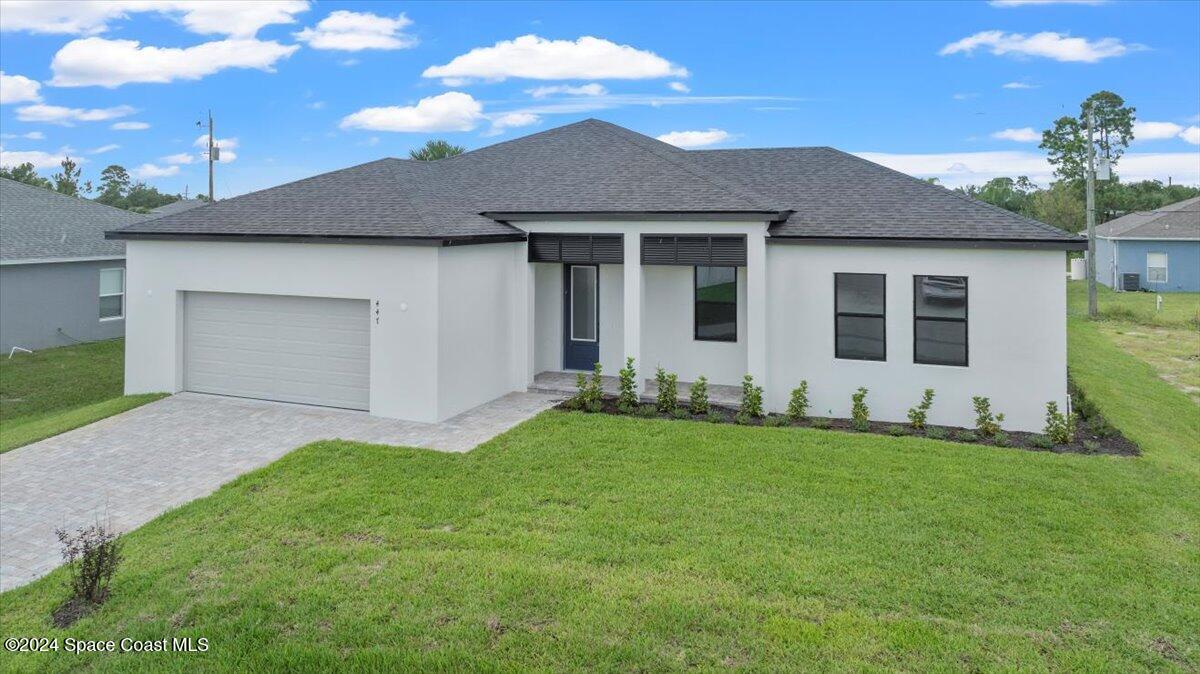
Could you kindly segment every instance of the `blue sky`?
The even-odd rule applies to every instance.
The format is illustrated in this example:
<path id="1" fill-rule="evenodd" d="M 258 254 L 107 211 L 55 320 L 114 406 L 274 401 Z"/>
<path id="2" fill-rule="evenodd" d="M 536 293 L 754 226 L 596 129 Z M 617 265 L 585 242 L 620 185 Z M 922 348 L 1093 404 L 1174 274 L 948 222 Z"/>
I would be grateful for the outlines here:
<path id="1" fill-rule="evenodd" d="M 219 198 L 407 151 L 436 136 L 472 148 L 595 116 L 688 147 L 835 146 L 920 176 L 937 175 L 948 185 L 984 181 L 996 175 L 1027 174 L 1044 183 L 1050 177 L 1034 136 L 1061 114 L 1076 114 L 1080 100 L 1100 88 L 1116 91 L 1138 109 L 1139 136 L 1121 167 L 1122 176 L 1200 184 L 1200 2 L 1024 2 L 773 4 L 401 3 L 282 0 L 278 2 L 166 2 L 149 10 L 136 3 L 0 3 L 0 128 L 4 165 L 33 160 L 47 175 L 64 152 L 84 160 L 84 177 L 96 178 L 105 165 L 118 162 L 167 192 L 205 190 L 206 175 L 195 123 L 212 107 L 224 155 L 216 176 Z"/>

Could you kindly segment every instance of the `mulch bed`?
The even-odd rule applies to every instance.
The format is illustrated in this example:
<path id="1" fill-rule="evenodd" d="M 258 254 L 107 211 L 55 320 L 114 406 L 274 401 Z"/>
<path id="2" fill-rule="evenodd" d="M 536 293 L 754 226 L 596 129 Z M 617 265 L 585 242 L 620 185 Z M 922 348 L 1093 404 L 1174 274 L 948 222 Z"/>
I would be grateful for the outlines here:
<path id="1" fill-rule="evenodd" d="M 924 431 L 913 430 L 906 423 L 870 422 L 868 431 L 853 430 L 850 419 L 809 417 L 798 422 L 789 421 L 783 415 L 771 414 L 764 418 L 750 419 L 745 425 L 759 426 L 802 427 L 850 433 L 868 433 L 893 436 L 897 428 L 904 431 L 899 437 L 918 437 L 991 446 L 1060 453 L 1131 456 L 1141 455 L 1140 449 L 1105 420 L 1092 405 L 1087 405 L 1079 391 L 1071 388 L 1079 418 L 1074 441 L 1069 444 L 1040 447 L 1034 444 L 1035 439 L 1045 437 L 1040 434 L 1018 431 L 1003 431 L 1006 438 L 1002 445 L 990 437 L 986 438 L 973 429 L 931 425 Z M 655 406 L 644 403 L 635 414 L 629 415 L 619 410 L 615 397 L 605 396 L 602 401 L 600 413 L 616 415 L 711 423 L 735 423 L 736 409 L 710 405 L 710 413 L 721 416 L 720 422 L 702 415 L 687 414 L 681 417 L 657 412 L 649 413 Z M 555 407 L 564 410 L 579 410 L 571 398 Z"/>

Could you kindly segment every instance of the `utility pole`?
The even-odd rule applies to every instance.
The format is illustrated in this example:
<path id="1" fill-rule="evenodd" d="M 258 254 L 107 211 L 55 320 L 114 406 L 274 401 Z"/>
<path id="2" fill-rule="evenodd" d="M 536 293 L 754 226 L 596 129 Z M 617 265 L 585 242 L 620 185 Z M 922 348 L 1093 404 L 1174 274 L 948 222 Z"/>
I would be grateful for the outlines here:
<path id="1" fill-rule="evenodd" d="M 1086 112 L 1087 140 L 1086 204 L 1086 219 L 1088 246 L 1087 255 L 1088 311 L 1090 318 L 1096 318 L 1098 314 L 1096 279 L 1095 244 L 1095 150 L 1093 140 L 1093 103 L 1088 102 Z"/>
<path id="2" fill-rule="evenodd" d="M 219 161 L 219 147 L 214 145 L 213 117 L 209 109 L 207 122 L 208 136 L 208 198 L 210 203 L 215 202 L 214 189 L 214 161 Z M 197 121 L 197 126 L 203 128 L 205 123 Z"/>
<path id="3" fill-rule="evenodd" d="M 214 185 L 214 154 L 213 150 L 214 144 L 213 121 L 210 109 L 208 115 L 208 183 L 209 199 L 210 203 L 215 202 Z M 1091 229 L 1091 225 L 1089 225 L 1089 238 L 1094 234 Z M 1089 117 L 1089 145 L 1090 143 L 1090 115 Z M 1094 284 L 1090 291 L 1094 296 Z M 1094 278 L 1094 272 L 1090 278 Z M 1091 207 L 1089 204 L 1089 214 Z"/>

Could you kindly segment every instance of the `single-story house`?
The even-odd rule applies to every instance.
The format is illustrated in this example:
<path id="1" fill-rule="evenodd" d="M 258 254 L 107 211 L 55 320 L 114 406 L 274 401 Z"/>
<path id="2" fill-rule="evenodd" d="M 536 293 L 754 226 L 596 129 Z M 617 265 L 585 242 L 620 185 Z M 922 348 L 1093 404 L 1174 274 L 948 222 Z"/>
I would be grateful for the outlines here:
<path id="1" fill-rule="evenodd" d="M 193 391 L 360 409 L 381 416 L 421 421 L 440 421 L 511 391 L 523 391 L 541 376 L 588 369 L 597 361 L 611 375 L 631 356 L 646 378 L 660 365 L 687 383 L 704 374 L 713 385 L 739 385 L 746 373 L 764 387 L 767 408 L 785 410 L 791 389 L 807 379 L 815 415 L 848 416 L 852 391 L 867 386 L 873 419 L 902 421 L 927 387 L 936 391 L 932 422 L 970 425 L 974 419 L 971 396 L 988 396 L 1012 429 L 1041 429 L 1046 401 L 1067 405 L 1064 251 L 1083 248 L 1080 238 L 828 147 L 686 151 L 604 121 L 587 120 L 432 162 L 387 158 L 293 182 L 108 232 L 127 243 L 129 304 L 126 392 Z"/>
<path id="2" fill-rule="evenodd" d="M 125 257 L 123 241 L 105 239 L 105 230 L 144 220 L 145 216 L 0 177 L 0 347 L 6 356 L 15 347 L 38 349 L 121 337 L 125 331 Z"/>
<path id="3" fill-rule="evenodd" d="M 1200 196 L 1148 211 L 1133 212 L 1096 226 L 1096 275 L 1099 282 L 1116 290 L 1145 290 L 1157 292 L 1200 291 Z"/>

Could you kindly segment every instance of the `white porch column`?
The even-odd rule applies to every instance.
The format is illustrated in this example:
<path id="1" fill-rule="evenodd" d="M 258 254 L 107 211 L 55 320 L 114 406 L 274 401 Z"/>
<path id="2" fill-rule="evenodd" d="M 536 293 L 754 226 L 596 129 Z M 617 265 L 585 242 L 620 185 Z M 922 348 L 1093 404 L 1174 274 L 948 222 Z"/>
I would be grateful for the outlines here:
<path id="1" fill-rule="evenodd" d="M 533 384 L 536 373 L 535 335 L 536 307 L 536 279 L 534 266 L 527 261 L 527 253 L 522 246 L 521 256 L 518 262 L 518 275 L 519 283 L 524 286 L 524 292 L 516 294 L 517 302 L 524 302 L 523 311 L 518 311 L 518 319 L 523 330 L 523 341 L 518 341 L 517 347 L 518 353 L 523 355 L 521 377 L 522 390 Z"/>
<path id="2" fill-rule="evenodd" d="M 747 282 L 747 372 L 753 377 L 756 384 L 764 388 L 764 407 L 770 409 L 767 361 L 767 305 L 768 299 L 766 273 L 766 235 L 765 230 L 747 234 L 747 266 L 746 270 Z"/>
<path id="3" fill-rule="evenodd" d="M 645 391 L 646 367 L 641 355 L 641 326 L 643 293 L 642 288 L 642 270 L 640 260 L 640 233 L 636 232 L 624 232 L 623 259 L 623 354 L 626 358 L 631 357 L 635 359 L 635 367 L 639 373 L 636 382 L 638 394 Z"/>

